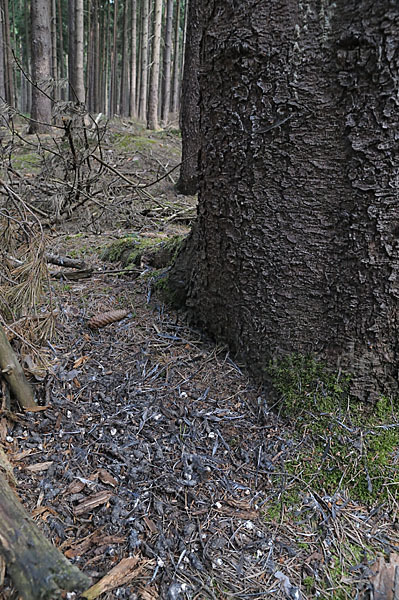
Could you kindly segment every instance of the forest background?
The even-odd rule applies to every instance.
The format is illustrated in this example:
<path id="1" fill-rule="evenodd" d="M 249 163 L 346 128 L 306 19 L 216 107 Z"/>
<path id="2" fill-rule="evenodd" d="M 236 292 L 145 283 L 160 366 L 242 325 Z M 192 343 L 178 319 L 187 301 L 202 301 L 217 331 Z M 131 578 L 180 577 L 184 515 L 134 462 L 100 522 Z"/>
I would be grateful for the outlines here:
<path id="1" fill-rule="evenodd" d="M 89 111 L 104 114 L 110 117 L 116 115 L 137 117 L 156 130 L 161 122 L 164 127 L 170 120 L 176 120 L 178 116 L 187 22 L 187 8 L 185 0 L 69 0 L 34 0 L 25 2 L 21 0 L 1 0 L 0 64 L 5 66 L 0 71 L 0 97 L 23 114 L 31 114 L 34 119 L 39 114 L 51 118 L 51 107 L 44 96 L 40 94 L 38 110 L 29 79 L 30 73 L 40 89 L 46 92 L 52 99 L 85 103 Z"/>

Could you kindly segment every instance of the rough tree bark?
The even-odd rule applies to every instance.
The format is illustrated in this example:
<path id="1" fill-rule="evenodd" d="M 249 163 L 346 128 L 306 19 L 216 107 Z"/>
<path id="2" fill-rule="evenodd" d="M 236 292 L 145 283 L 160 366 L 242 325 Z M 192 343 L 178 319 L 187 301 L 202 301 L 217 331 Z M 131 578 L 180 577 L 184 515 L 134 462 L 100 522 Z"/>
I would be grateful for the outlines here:
<path id="1" fill-rule="evenodd" d="M 353 373 L 352 392 L 363 399 L 398 390 L 399 206 L 399 155 L 397 151 L 399 67 L 396 41 L 399 35 L 399 6 L 392 0 L 336 0 L 332 2 L 285 0 L 262 2 L 255 0 L 204 0 L 206 27 L 202 43 L 201 98 L 200 199 L 198 221 L 170 280 L 181 285 L 190 311 L 215 337 L 223 339 L 259 373 L 274 357 L 293 352 L 314 353 L 334 368 L 338 366 Z"/>
<path id="2" fill-rule="evenodd" d="M 32 78 L 35 85 L 32 90 L 32 100 L 31 115 L 32 119 L 29 129 L 30 133 L 47 131 L 51 122 L 51 99 L 42 92 L 48 90 L 51 76 L 51 45 L 50 22 L 50 3 L 46 0 L 31 0 L 31 44 L 32 66 Z"/>
<path id="3" fill-rule="evenodd" d="M 90 580 L 66 559 L 63 554 L 46 539 L 30 518 L 20 503 L 16 495 L 8 485 L 5 477 L 0 473 L 0 554 L 4 557 L 11 579 L 23 600 L 49 600 L 67 597 L 65 592 L 73 592 L 82 591 L 90 585 Z"/>
<path id="4" fill-rule="evenodd" d="M 179 179 L 176 185 L 177 190 L 183 194 L 191 195 L 196 193 L 198 189 L 198 156 L 200 144 L 199 137 L 199 121 L 200 117 L 199 102 L 199 79 L 200 45 L 202 35 L 200 17 L 201 0 L 189 0 L 187 22 L 187 41 L 185 45 L 185 53 L 180 120 L 182 136 L 182 162 Z"/>

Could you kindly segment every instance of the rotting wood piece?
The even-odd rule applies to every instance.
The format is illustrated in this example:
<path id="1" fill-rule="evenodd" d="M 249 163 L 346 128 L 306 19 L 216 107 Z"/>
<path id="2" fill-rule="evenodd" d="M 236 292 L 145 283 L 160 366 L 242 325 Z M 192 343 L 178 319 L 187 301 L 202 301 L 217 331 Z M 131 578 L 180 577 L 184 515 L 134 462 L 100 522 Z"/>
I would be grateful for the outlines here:
<path id="1" fill-rule="evenodd" d="M 8 572 L 17 591 L 24 600 L 53 600 L 61 598 L 65 592 L 79 592 L 87 588 L 91 580 L 76 567 L 70 564 L 61 552 L 46 539 L 26 512 L 13 491 L 8 485 L 4 476 L 0 472 L 0 554 L 5 560 Z"/>
<path id="2" fill-rule="evenodd" d="M 36 406 L 33 389 L 26 378 L 22 368 L 7 338 L 5 331 L 0 323 L 0 375 L 3 375 L 9 386 L 12 393 L 19 403 L 24 408 L 32 408 Z"/>
<path id="3" fill-rule="evenodd" d="M 81 269 L 86 269 L 86 263 L 82 260 L 75 259 L 58 255 L 47 253 L 45 256 L 47 262 L 55 265 L 72 268 Z"/>

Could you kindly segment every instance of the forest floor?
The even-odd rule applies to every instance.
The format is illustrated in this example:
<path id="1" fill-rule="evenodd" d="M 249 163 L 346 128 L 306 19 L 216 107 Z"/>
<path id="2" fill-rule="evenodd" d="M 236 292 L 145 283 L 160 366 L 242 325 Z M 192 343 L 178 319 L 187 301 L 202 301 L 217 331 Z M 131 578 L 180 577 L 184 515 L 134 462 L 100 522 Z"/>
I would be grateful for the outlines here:
<path id="1" fill-rule="evenodd" d="M 75 564 L 96 582 L 114 569 L 113 587 L 100 598 L 167 600 L 294 598 L 366 598 L 373 573 L 384 574 L 383 561 L 377 569 L 375 559 L 391 554 L 399 550 L 399 537 L 391 504 L 382 502 L 371 510 L 341 492 L 331 496 L 301 480 L 301 464 L 294 475 L 285 465 L 294 464 L 302 441 L 290 425 L 268 409 L 265 391 L 256 386 L 224 346 L 216 345 L 186 323 L 183 315 L 169 309 L 155 293 L 153 284 L 159 273 L 143 253 L 126 272 L 107 249 L 115 241 L 129 248 L 162 244 L 168 239 L 187 234 L 195 214 L 196 199 L 179 196 L 173 188 L 179 171 L 165 174 L 180 161 L 180 138 L 175 130 L 150 133 L 129 122 L 114 121 L 102 140 L 102 160 L 111 170 L 97 162 L 90 187 L 73 207 L 59 203 L 60 176 L 46 165 L 47 179 L 43 180 L 43 161 L 49 152 L 27 146 L 22 138 L 8 151 L 14 176 L 37 191 L 29 196 L 43 212 L 58 210 L 58 220 L 42 218 L 51 253 L 85 261 L 86 279 L 51 279 L 51 299 L 57 314 L 55 334 L 38 350 L 29 352 L 26 345 L 15 345 L 32 377 L 42 412 L 11 413 L 4 408 L 0 416 L 0 443 L 14 469 L 19 498 L 49 539 Z M 0 571 L 0 600 L 15 598 L 10 579 Z M 128 555 L 138 557 L 129 574 L 117 569 Z M 150 183 L 163 176 L 157 184 L 137 190 L 129 182 Z M 118 321 L 104 313 L 122 309 L 127 313 Z M 103 328 L 90 328 L 87 323 L 96 314 Z M 21 197 L 25 193 L 21 183 L 15 189 Z M 50 267 L 53 272 L 66 270 L 62 267 Z M 42 308 L 48 310 L 48 293 Z M 43 144 L 55 144 L 49 137 Z"/>

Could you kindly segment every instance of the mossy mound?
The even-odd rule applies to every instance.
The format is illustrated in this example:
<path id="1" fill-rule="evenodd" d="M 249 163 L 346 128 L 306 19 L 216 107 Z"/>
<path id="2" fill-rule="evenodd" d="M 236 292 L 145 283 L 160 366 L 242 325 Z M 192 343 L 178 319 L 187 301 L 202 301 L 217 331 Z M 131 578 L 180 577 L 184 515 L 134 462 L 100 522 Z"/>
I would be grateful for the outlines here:
<path id="1" fill-rule="evenodd" d="M 179 251 L 185 236 L 177 235 L 167 239 L 163 238 L 148 238 L 140 237 L 137 233 L 129 236 L 122 238 L 114 242 L 101 252 L 101 259 L 113 262 L 120 262 L 123 267 L 136 266 L 143 263 L 156 269 L 167 267 L 172 265 Z"/>
<path id="2" fill-rule="evenodd" d="M 372 504 L 378 500 L 398 495 L 399 481 L 396 474 L 399 460 L 399 403 L 382 397 L 372 409 L 363 405 L 348 394 L 350 375 L 334 374 L 312 357 L 296 355 L 285 358 L 269 366 L 268 373 L 279 398 L 278 405 L 282 415 L 293 423 L 298 436 L 303 438 L 302 448 L 296 457 L 289 460 L 285 466 L 288 473 L 300 473 L 304 482 L 330 495 L 342 492 L 367 504 Z"/>

